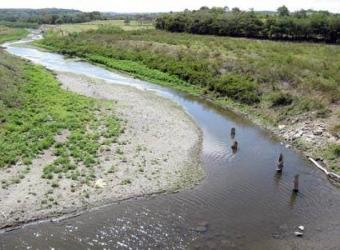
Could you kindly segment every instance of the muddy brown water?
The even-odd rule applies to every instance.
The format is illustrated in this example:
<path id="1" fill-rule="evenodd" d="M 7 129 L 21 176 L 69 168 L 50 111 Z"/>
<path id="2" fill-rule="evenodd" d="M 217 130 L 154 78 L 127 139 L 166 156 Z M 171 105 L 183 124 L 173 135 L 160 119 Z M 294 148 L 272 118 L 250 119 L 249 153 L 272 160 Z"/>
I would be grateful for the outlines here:
<path id="1" fill-rule="evenodd" d="M 173 194 L 165 194 L 115 203 L 111 205 L 86 212 L 77 217 L 58 222 L 46 222 L 29 225 L 17 230 L 0 234 L 0 249 L 340 249 L 340 190 L 329 183 L 326 177 L 302 156 L 285 146 L 265 131 L 257 127 L 247 120 L 231 112 L 219 108 L 201 99 L 142 81 L 74 59 L 66 59 L 60 55 L 41 51 L 14 43 L 6 45 L 9 52 L 32 61 L 53 70 L 70 72 L 107 80 L 113 84 L 125 84 L 150 91 L 179 103 L 194 120 L 203 132 L 203 143 L 201 157 L 206 176 L 200 184 L 192 189 Z M 282 175 L 277 175 L 275 171 L 277 158 L 281 151 L 285 157 L 285 167 Z M 230 137 L 231 127 L 236 127 L 236 139 L 239 143 L 239 151 L 234 155 L 230 147 L 233 141 Z M 296 195 L 292 193 L 293 179 L 296 174 L 300 174 L 300 192 Z M 298 239 L 294 234 L 300 224 L 305 226 L 304 236 Z"/>

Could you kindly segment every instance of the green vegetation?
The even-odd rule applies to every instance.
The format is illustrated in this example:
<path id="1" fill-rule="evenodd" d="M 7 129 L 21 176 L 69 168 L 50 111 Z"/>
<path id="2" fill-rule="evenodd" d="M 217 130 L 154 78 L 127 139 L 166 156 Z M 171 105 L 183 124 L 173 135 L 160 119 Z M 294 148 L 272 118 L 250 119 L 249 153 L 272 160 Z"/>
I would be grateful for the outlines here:
<path id="1" fill-rule="evenodd" d="M 103 19 L 103 16 L 98 12 L 83 12 L 76 10 L 50 8 L 52 9 L 0 9 L 0 21 L 12 23 L 13 24 L 9 24 L 17 27 L 25 25 L 25 27 L 29 26 L 30 24 L 34 25 L 41 24 L 51 24 L 74 23 L 88 22 L 90 21 Z"/>
<path id="2" fill-rule="evenodd" d="M 313 119 L 328 119 L 333 124 L 330 131 L 334 134 L 338 133 L 339 123 L 336 117 L 336 109 L 340 100 L 340 47 L 322 44 L 278 42 L 188 34 L 184 33 L 171 33 L 157 30 L 125 31 L 115 26 L 103 26 L 95 30 L 65 35 L 65 32 L 48 32 L 43 40 L 36 42 L 39 46 L 71 56 L 77 56 L 98 64 L 104 65 L 109 68 L 126 72 L 139 78 L 209 99 L 221 106 L 227 106 L 247 113 L 260 122 L 276 126 L 280 124 L 290 124 L 298 117 L 309 117 Z M 326 158 L 331 166 L 336 165 L 339 158 L 333 148 L 320 150 L 316 155 Z"/>
<path id="3" fill-rule="evenodd" d="M 7 26 L 1 26 L 0 24 L 0 44 L 5 42 L 15 40 L 20 39 L 24 37 L 29 33 L 24 29 L 16 28 L 18 29 L 6 27 Z"/>
<path id="4" fill-rule="evenodd" d="M 37 43 L 42 46 L 64 54 L 85 58 L 92 62 L 99 63 L 111 68 L 128 72 L 141 78 L 165 85 L 169 85 L 194 94 L 207 96 L 221 104 L 230 104 L 230 100 L 245 106 L 256 108 L 265 115 L 270 111 L 270 119 L 275 123 L 290 115 L 294 115 L 312 111 L 325 109 L 329 104 L 338 102 L 340 98 L 340 91 L 339 87 L 340 77 L 339 65 L 340 57 L 340 48 L 333 46 L 310 44 L 298 44 L 263 41 L 184 34 L 176 34 L 153 30 L 141 31 L 124 31 L 116 27 L 105 26 L 97 30 L 71 34 L 64 36 L 57 32 L 48 33 L 43 40 Z"/>
<path id="5" fill-rule="evenodd" d="M 30 164 L 43 150 L 54 148 L 54 154 L 58 157 L 52 164 L 45 167 L 43 177 L 53 180 L 53 174 L 66 173 L 71 170 L 72 180 L 79 173 L 78 168 L 83 165 L 90 170 L 97 162 L 97 154 L 99 147 L 103 144 L 112 142 L 120 133 L 120 123 L 114 116 L 112 103 L 97 101 L 62 90 L 53 75 L 42 68 L 31 64 L 0 51 L 0 161 L 0 168 L 8 167 L 19 162 Z M 55 136 L 66 132 L 70 133 L 67 140 L 63 142 L 58 142 Z M 57 183 L 53 182 L 51 187 L 57 187 Z"/>
<path id="6" fill-rule="evenodd" d="M 34 23 L 17 22 L 1 21 L 0 20 L 0 25 L 2 26 L 6 26 L 12 28 L 25 28 L 36 29 L 40 26 L 38 24 Z"/>
<path id="7" fill-rule="evenodd" d="M 197 34 L 202 34 L 241 37 L 278 40 L 307 41 L 335 43 L 340 42 L 340 14 L 333 14 L 326 11 L 320 11 L 302 10 L 292 13 L 284 6 L 278 8 L 277 13 L 266 14 L 259 12 L 249 11 L 245 11 L 235 8 L 230 11 L 228 7 L 222 8 L 213 8 L 203 7 L 199 10 L 195 11 L 186 11 L 179 13 L 164 14 L 156 20 L 156 28 L 173 32 L 185 32 Z"/>
<path id="8" fill-rule="evenodd" d="M 327 160 L 331 162 L 330 168 L 334 171 L 340 174 L 340 168 L 338 164 L 339 164 L 340 154 L 340 145 L 338 144 L 331 144 L 326 148 L 324 153 L 323 154 Z"/>
<path id="9" fill-rule="evenodd" d="M 116 26 L 124 30 L 134 30 L 155 29 L 153 23 L 140 23 L 139 21 L 133 20 L 126 22 L 123 20 L 101 20 L 97 21 L 94 21 L 76 24 L 65 24 L 53 26 L 49 27 L 56 32 L 62 32 L 67 33 L 80 32 L 92 30 L 96 30 L 100 28 L 102 29 L 106 27 L 109 27 Z"/>

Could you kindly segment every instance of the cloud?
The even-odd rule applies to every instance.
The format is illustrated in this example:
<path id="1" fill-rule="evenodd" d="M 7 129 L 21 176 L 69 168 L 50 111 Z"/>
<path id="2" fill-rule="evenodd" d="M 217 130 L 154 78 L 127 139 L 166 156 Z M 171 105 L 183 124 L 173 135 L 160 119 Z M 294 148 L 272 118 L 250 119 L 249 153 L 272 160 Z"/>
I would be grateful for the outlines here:
<path id="1" fill-rule="evenodd" d="M 265 1 L 243 0 L 183 0 L 179 1 L 171 0 L 24 0 L 1 0 L 0 4 L 0 8 L 49 8 L 51 7 L 79 9 L 85 11 L 90 11 L 97 10 L 102 11 L 125 12 L 157 12 L 178 11 L 186 9 L 197 9 L 203 6 L 218 6 L 239 7 L 245 10 L 252 8 L 256 10 L 275 10 L 280 6 L 285 5 L 292 10 L 297 10 L 302 8 L 307 9 L 324 10 L 328 10 L 332 12 L 340 12 L 340 0 L 277 0 Z"/>

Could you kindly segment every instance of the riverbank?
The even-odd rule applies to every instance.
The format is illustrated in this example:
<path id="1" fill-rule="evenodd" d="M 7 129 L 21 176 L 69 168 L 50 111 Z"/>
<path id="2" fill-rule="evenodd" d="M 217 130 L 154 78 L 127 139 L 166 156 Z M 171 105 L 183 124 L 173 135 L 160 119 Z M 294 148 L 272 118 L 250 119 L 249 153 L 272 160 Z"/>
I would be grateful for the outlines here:
<path id="1" fill-rule="evenodd" d="M 48 71 L 1 52 L 2 63 L 7 67 L 2 70 L 12 76 L 14 87 L 8 88 L 16 99 L 10 99 L 8 105 L 2 106 L 0 131 L 1 135 L 0 204 L 0 228 L 7 228 L 33 221 L 75 213 L 91 208 L 121 200 L 158 193 L 171 192 L 184 188 L 191 187 L 202 179 L 203 173 L 199 160 L 201 145 L 201 133 L 194 123 L 182 109 L 170 101 L 151 93 L 124 86 L 118 86 L 80 76 L 58 72 L 56 76 L 66 91 L 61 89 L 58 82 Z M 15 76 L 5 64 L 15 65 Z M 18 103 L 18 107 L 11 107 L 11 102 Z"/>
<path id="2" fill-rule="evenodd" d="M 41 47 L 70 56 L 77 56 L 111 69 L 118 70 L 148 81 L 192 94 L 207 99 L 220 106 L 245 115 L 257 124 L 268 129 L 287 143 L 302 152 L 308 157 L 313 157 L 333 172 L 340 173 L 340 121 L 339 104 L 340 92 L 337 80 L 340 76 L 334 66 L 336 62 L 328 62 L 329 56 L 338 57 L 340 51 L 337 47 L 324 45 L 286 43 L 182 34 L 176 34 L 158 31 L 132 32 L 123 31 L 116 27 L 102 27 L 95 31 L 82 32 L 67 35 L 47 32 L 45 38 L 36 43 Z"/>
<path id="3" fill-rule="evenodd" d="M 81 57 L 93 63 L 99 64 L 111 69 L 122 71 L 138 78 L 169 87 L 204 98 L 224 108 L 230 109 L 237 113 L 244 115 L 261 127 L 264 127 L 280 138 L 286 143 L 288 147 L 292 146 L 304 154 L 307 158 L 311 157 L 317 160 L 321 165 L 325 166 L 328 170 L 339 174 L 340 170 L 340 145 L 339 122 L 340 118 L 338 102 L 327 104 L 327 99 L 324 95 L 328 93 L 318 93 L 313 90 L 316 99 L 321 99 L 318 103 L 314 100 L 301 96 L 298 92 L 302 90 L 295 89 L 289 86 L 277 86 L 283 90 L 276 91 L 272 94 L 265 94 L 260 104 L 254 105 L 249 105 L 221 96 L 198 85 L 193 85 L 186 82 L 177 77 L 150 67 L 138 61 L 124 60 L 89 52 L 78 49 L 76 44 L 78 40 L 79 35 L 72 38 L 74 40 L 72 46 L 60 48 L 59 39 L 50 37 L 35 44 L 50 50 L 68 55 Z M 127 46 L 136 49 L 140 47 L 153 51 L 158 51 L 164 46 L 167 52 L 170 49 L 176 51 L 182 48 L 180 45 L 168 45 L 150 42 L 151 45 L 144 44 L 147 42 L 136 41 L 132 42 L 128 42 Z M 149 41 L 150 37 L 137 34 L 137 38 L 129 34 L 123 33 L 123 38 L 126 36 L 132 39 L 145 39 Z M 82 34 L 90 39 L 94 35 L 90 32 L 87 34 Z M 122 46 L 120 41 L 118 45 L 114 45 L 111 52 L 115 54 L 115 46 Z M 242 92 L 242 85 L 240 85 L 238 90 Z M 280 94 L 280 91 L 284 91 L 287 95 Z M 180 39 L 177 43 L 182 44 Z M 109 53 L 108 49 L 104 53 Z M 89 42 L 88 46 L 93 45 Z M 193 37 L 197 40 L 197 36 Z M 336 92 L 332 93 L 336 96 Z M 292 47 L 295 45 L 288 45 Z"/>

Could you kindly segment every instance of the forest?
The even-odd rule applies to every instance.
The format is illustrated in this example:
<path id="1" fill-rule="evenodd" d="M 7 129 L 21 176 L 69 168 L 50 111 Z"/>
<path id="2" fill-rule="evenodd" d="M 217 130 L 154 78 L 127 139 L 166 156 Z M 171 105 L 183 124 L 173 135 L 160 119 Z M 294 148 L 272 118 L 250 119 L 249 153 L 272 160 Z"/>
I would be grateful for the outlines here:
<path id="1" fill-rule="evenodd" d="M 4 24 L 7 26 L 25 27 L 29 27 L 33 25 L 44 24 L 52 24 L 75 23 L 88 22 L 94 20 L 99 20 L 104 19 L 100 12 L 95 11 L 93 12 L 82 12 L 77 10 L 63 9 L 57 9 L 51 8 L 53 9 L 0 9 L 0 24 Z"/>
<path id="2" fill-rule="evenodd" d="M 333 43 L 339 43 L 340 35 L 340 15 L 324 11 L 301 10 L 291 13 L 287 7 L 283 6 L 277 9 L 277 12 L 268 12 L 242 11 L 238 8 L 233 8 L 231 11 L 228 7 L 222 8 L 213 7 L 215 8 L 202 7 L 201 9 L 192 11 L 187 10 L 179 13 L 171 13 L 162 15 L 156 19 L 156 28 L 173 32 L 186 32 L 196 34 L 227 36 L 277 40 L 304 41 Z"/>

